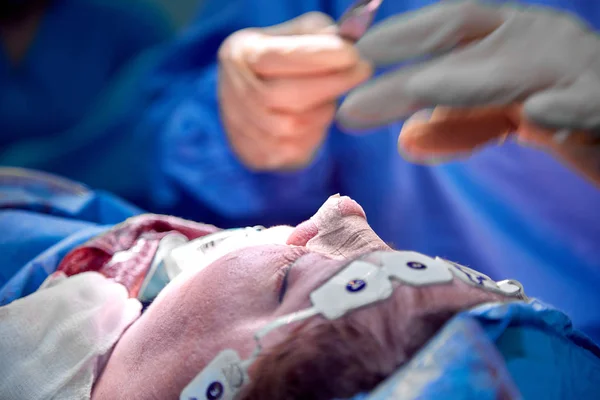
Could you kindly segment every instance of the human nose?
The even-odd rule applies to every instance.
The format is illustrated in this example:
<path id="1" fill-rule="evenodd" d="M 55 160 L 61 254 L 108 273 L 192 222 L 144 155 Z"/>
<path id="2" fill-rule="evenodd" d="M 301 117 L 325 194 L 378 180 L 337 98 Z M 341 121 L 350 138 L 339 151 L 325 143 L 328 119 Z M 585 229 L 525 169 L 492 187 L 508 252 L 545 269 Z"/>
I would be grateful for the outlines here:
<path id="1" fill-rule="evenodd" d="M 340 259 L 346 259 L 373 251 L 390 249 L 375 233 L 368 224 L 365 213 L 360 205 L 347 196 L 333 195 L 326 201 L 312 218 L 297 226 L 288 239 L 288 244 L 300 246 L 306 246 L 309 250 Z"/>

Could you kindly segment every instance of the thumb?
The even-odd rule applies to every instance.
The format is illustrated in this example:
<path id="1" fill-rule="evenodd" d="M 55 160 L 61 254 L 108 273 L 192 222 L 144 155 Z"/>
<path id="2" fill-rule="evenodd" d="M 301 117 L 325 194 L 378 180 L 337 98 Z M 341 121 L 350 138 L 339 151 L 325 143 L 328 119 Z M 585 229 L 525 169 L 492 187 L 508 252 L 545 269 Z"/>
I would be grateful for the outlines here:
<path id="1" fill-rule="evenodd" d="M 263 29 L 263 32 L 269 35 L 298 35 L 324 33 L 336 25 L 335 24 L 334 20 L 326 14 L 319 12 L 309 12 L 298 17 L 280 24 L 269 27 Z"/>
<path id="2" fill-rule="evenodd" d="M 543 148 L 565 164 L 571 167 L 600 187 L 600 140 L 592 133 L 584 131 L 574 131 L 564 130 L 554 131 L 543 128 L 524 118 L 519 128 L 519 139 L 526 144 L 532 144 L 538 147 Z"/>
<path id="3" fill-rule="evenodd" d="M 459 109 L 437 107 L 430 116 L 422 112 L 416 114 L 404 124 L 398 143 L 399 151 L 413 160 L 427 162 L 431 159 L 442 157 L 454 157 L 469 153 L 486 144 L 496 141 L 501 141 L 514 130 L 514 124 L 511 119 L 510 110 L 504 107 L 490 107 Z"/>

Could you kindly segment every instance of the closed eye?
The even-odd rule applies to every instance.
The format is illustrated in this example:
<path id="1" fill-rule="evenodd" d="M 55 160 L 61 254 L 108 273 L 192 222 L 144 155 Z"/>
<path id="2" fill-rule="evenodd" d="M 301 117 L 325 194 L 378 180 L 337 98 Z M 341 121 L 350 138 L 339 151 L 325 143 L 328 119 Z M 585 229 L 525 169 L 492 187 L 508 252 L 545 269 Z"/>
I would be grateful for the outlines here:
<path id="1" fill-rule="evenodd" d="M 279 297 L 278 299 L 279 303 L 282 303 L 286 292 L 288 287 L 288 280 L 290 272 L 290 271 L 293 267 L 295 263 L 291 263 L 286 269 L 284 275 L 280 288 Z"/>
<path id="2" fill-rule="evenodd" d="M 283 300 L 289 285 L 289 279 L 290 271 L 294 265 L 298 262 L 299 259 L 306 255 L 310 253 L 306 247 L 298 247 L 292 246 L 295 250 L 292 255 L 287 254 L 287 265 L 278 273 L 284 275 L 280 279 L 278 301 L 280 304 Z"/>

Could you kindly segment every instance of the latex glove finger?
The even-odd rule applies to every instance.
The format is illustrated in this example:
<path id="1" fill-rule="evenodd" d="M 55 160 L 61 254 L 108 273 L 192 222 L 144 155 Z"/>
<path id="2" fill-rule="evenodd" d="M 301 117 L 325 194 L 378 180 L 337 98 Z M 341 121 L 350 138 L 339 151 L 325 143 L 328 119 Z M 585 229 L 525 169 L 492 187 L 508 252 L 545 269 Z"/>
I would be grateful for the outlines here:
<path id="1" fill-rule="evenodd" d="M 335 112 L 335 103 L 324 104 L 300 113 L 281 112 L 267 108 L 262 97 L 265 83 L 259 80 L 248 70 L 228 63 L 222 63 L 220 69 L 219 100 L 228 107 L 221 115 L 229 143 L 240 161 L 249 168 L 256 171 L 296 168 L 307 165 L 324 139 L 326 132 Z"/>
<path id="2" fill-rule="evenodd" d="M 335 25 L 335 21 L 328 15 L 320 12 L 310 12 L 299 16 L 291 20 L 286 21 L 280 24 L 261 29 L 264 33 L 271 35 L 303 35 L 316 33 Z"/>
<path id="3" fill-rule="evenodd" d="M 263 124 L 265 130 L 270 135 L 277 138 L 285 138 L 294 137 L 305 138 L 308 136 L 312 136 L 314 131 L 318 130 L 318 127 L 326 127 L 333 118 L 336 108 L 335 102 L 330 102 L 302 112 L 295 113 L 276 111 L 271 111 L 269 120 L 265 120 Z"/>
<path id="4" fill-rule="evenodd" d="M 404 124 L 398 143 L 400 153 L 405 155 L 412 161 L 417 162 L 430 163 L 449 158 L 458 157 L 466 153 L 470 153 L 482 146 L 493 142 L 502 141 L 516 128 L 510 116 L 512 111 L 505 108 L 453 109 L 438 107 L 429 115 L 425 113 L 417 113 Z"/>
<path id="5" fill-rule="evenodd" d="M 358 51 L 348 42 L 335 35 L 327 34 L 320 34 L 289 36 L 264 36 L 260 33 L 243 33 L 245 36 L 239 45 L 243 47 L 243 58 L 250 69 L 259 77 L 279 77 L 302 76 L 328 73 L 343 70 L 351 67 L 357 63 L 360 59 Z"/>
<path id="6" fill-rule="evenodd" d="M 404 118 L 419 109 L 437 106 L 464 107 L 501 106 L 511 104 L 534 92 L 539 85 L 542 69 L 516 63 L 511 57 L 508 50 L 503 48 L 503 36 L 490 37 L 459 50 L 420 65 L 391 72 L 351 92 L 338 112 L 338 118 L 343 125 L 352 128 L 367 128 L 378 126 Z M 506 29 L 511 28 L 508 23 Z"/>
<path id="7" fill-rule="evenodd" d="M 589 75 L 588 69 L 590 60 L 595 56 L 596 44 L 593 38 L 583 30 L 578 21 L 561 14 L 552 13 L 547 10 L 531 9 L 523 10 L 512 7 L 506 7 L 497 11 L 505 16 L 505 22 L 496 31 L 479 41 L 426 64 L 421 65 L 418 72 L 411 75 L 406 89 L 413 96 L 426 103 L 456 107 L 478 107 L 490 105 L 499 106 L 525 101 L 528 97 L 548 88 L 568 85 L 583 75 Z M 583 49 L 570 55 L 569 50 L 579 40 Z M 402 98 L 400 94 L 395 94 L 395 100 L 401 102 Z M 397 75 L 397 79 L 402 79 L 402 70 Z M 536 56 L 531 56 L 534 46 Z M 575 108 L 583 102 L 575 102 Z"/>
<path id="8" fill-rule="evenodd" d="M 450 53 L 413 67 L 390 73 L 382 79 L 360 88 L 349 95 L 340 111 L 340 118 L 345 120 L 345 125 L 371 127 L 407 117 L 417 106 L 426 107 L 440 106 L 463 107 L 499 106 L 525 101 L 537 92 L 572 84 L 577 78 L 588 75 L 593 77 L 597 76 L 594 60 L 598 59 L 598 38 L 588 32 L 580 21 L 569 16 L 544 9 L 521 8 L 506 6 L 494 10 L 505 18 L 501 25 L 488 36 Z M 364 116 L 362 121 L 357 120 L 360 115 Z M 590 100 L 597 101 L 592 94 Z M 535 57 L 531 54 L 535 47 Z"/>
<path id="9" fill-rule="evenodd" d="M 238 130 L 238 135 L 229 135 L 228 139 L 234 149 L 244 149 L 237 152 L 242 162 L 250 168 L 257 171 L 281 167 L 293 168 L 307 165 L 325 137 L 328 123 L 332 119 L 335 112 L 335 103 L 330 103 L 300 114 L 283 113 L 271 111 L 267 114 L 267 118 L 262 118 L 260 122 L 255 123 L 254 119 L 248 120 L 249 117 L 254 118 L 254 114 L 236 113 L 224 119 L 225 126 L 231 125 L 245 128 Z"/>
<path id="10" fill-rule="evenodd" d="M 361 61 L 356 49 L 336 35 L 331 19 L 313 13 L 281 25 L 265 29 L 250 29 L 234 33 L 222 45 L 219 52 L 219 101 L 221 116 L 229 142 L 236 156 L 247 166 L 255 170 L 267 170 L 286 169 L 308 162 L 318 149 L 333 118 L 333 105 L 336 99 L 351 88 L 367 79 L 371 73 L 369 66 Z"/>
<path id="11" fill-rule="evenodd" d="M 242 112 L 226 113 L 222 116 L 227 132 L 236 131 L 241 135 L 249 137 L 256 141 L 251 145 L 256 147 L 258 143 L 267 140 L 270 136 L 281 137 L 297 136 L 306 130 L 311 130 L 317 124 L 327 125 L 332 118 L 334 113 L 333 104 L 323 104 L 301 113 L 293 113 L 269 108 L 269 103 L 275 108 L 281 108 L 275 99 L 279 97 L 293 101 L 292 97 L 281 91 L 266 88 L 266 83 L 260 82 L 252 76 L 247 76 L 246 72 L 229 65 L 221 65 L 222 74 L 227 74 L 228 79 L 222 79 L 219 89 L 219 96 L 222 101 L 226 101 L 231 108 L 246 111 Z M 231 93 L 237 94 L 232 97 Z"/>
<path id="12" fill-rule="evenodd" d="M 247 135 L 236 135 L 230 139 L 234 148 L 244 148 L 244 152 L 239 153 L 240 158 L 250 169 L 255 171 L 270 170 L 274 168 L 280 169 L 291 170 L 305 166 L 310 162 L 325 137 L 326 129 L 317 129 L 307 130 L 300 136 L 296 135 L 284 137 L 264 136 L 261 140 L 261 145 L 257 146 L 254 137 L 262 132 L 258 132 Z"/>
<path id="13" fill-rule="evenodd" d="M 318 13 L 309 13 L 295 19 L 273 27 L 262 29 L 249 29 L 240 31 L 231 36 L 220 50 L 219 55 L 222 60 L 231 60 L 242 63 L 248 67 L 259 77 L 301 76 L 319 74 L 342 70 L 349 68 L 356 64 L 359 59 L 358 52 L 352 44 L 342 39 L 331 29 L 333 22 L 328 16 Z"/>
<path id="14" fill-rule="evenodd" d="M 578 171 L 592 182 L 600 185 L 600 142 L 590 143 L 590 133 L 577 131 L 572 133 L 569 137 L 561 141 L 556 141 L 557 132 L 540 127 L 524 118 L 522 106 L 517 104 L 509 107 L 470 109 L 453 109 L 437 108 L 432 114 L 419 113 L 405 123 L 399 139 L 399 150 L 409 161 L 426 164 L 432 164 L 451 160 L 473 152 L 487 144 L 502 142 L 514 131 L 518 141 L 525 145 L 540 148 L 551 153 L 559 160 Z"/>
<path id="15" fill-rule="evenodd" d="M 409 91 L 408 84 L 413 74 L 418 72 L 414 69 L 406 69 L 399 73 L 393 73 L 387 74 L 350 92 L 339 108 L 336 117 L 341 126 L 348 129 L 358 130 L 371 128 L 384 125 L 398 120 L 413 114 L 418 111 L 426 108 L 430 108 L 430 104 L 423 101 Z"/>
<path id="16" fill-rule="evenodd" d="M 276 111 L 268 111 L 268 118 L 263 118 L 260 122 L 253 125 L 260 129 L 255 132 L 251 129 L 246 129 L 243 134 L 255 140 L 260 140 L 266 142 L 277 142 L 283 139 L 290 138 L 296 138 L 300 140 L 308 139 L 313 136 L 315 131 L 319 131 L 319 127 L 326 127 L 331 120 L 335 112 L 336 105 L 332 102 L 317 107 L 300 113 L 295 113 Z"/>
<path id="17" fill-rule="evenodd" d="M 563 127 L 570 127 L 571 129 L 586 130 L 600 138 L 600 86 L 600 78 L 593 74 L 587 73 L 580 76 L 570 85 L 566 87 L 558 87 L 539 92 L 529 98 L 524 104 L 524 112 L 527 118 L 543 127 L 559 129 Z"/>
<path id="18" fill-rule="evenodd" d="M 231 91 L 237 93 L 237 97 L 242 99 L 247 107 L 256 108 L 257 99 L 264 106 L 270 109 L 275 110 L 294 112 L 302 112 L 317 107 L 335 99 L 352 88 L 365 81 L 371 76 L 372 72 L 370 65 L 365 62 L 357 62 L 354 66 L 338 72 L 325 74 L 323 69 L 320 74 L 310 76 L 298 74 L 294 77 L 289 76 L 269 79 L 261 79 L 245 68 L 240 68 L 236 65 L 231 63 L 221 63 L 222 74 L 228 79 L 222 79 L 220 84 L 230 86 Z M 296 63 L 293 68 L 307 68 L 307 64 Z M 259 111 L 254 115 L 260 115 Z M 230 98 L 230 102 L 235 100 Z"/>
<path id="19" fill-rule="evenodd" d="M 265 81 L 262 96 L 265 105 L 272 110 L 298 113 L 306 111 L 337 99 L 339 96 L 369 79 L 372 73 L 371 66 L 365 62 L 360 62 L 353 68 L 348 69 L 342 72 L 312 77 L 301 77 L 289 79 L 276 79 Z"/>
<path id="20" fill-rule="evenodd" d="M 335 113 L 335 106 L 333 102 L 321 104 L 301 112 L 288 112 L 276 102 L 272 102 L 273 110 L 268 107 L 268 98 L 262 93 L 263 85 L 258 83 L 256 87 L 247 86 L 246 90 L 237 90 L 238 95 L 234 96 L 223 95 L 219 96 L 228 102 L 229 106 L 235 109 L 242 109 L 247 112 L 228 113 L 222 116 L 223 121 L 229 133 L 231 126 L 239 127 L 244 129 L 233 129 L 242 135 L 247 136 L 254 140 L 253 147 L 272 136 L 277 137 L 288 137 L 309 135 L 318 127 L 328 125 Z M 230 85 L 249 85 L 249 80 L 244 77 L 238 77 L 238 69 L 223 66 L 224 73 L 229 74 L 229 79 L 223 79 L 220 89 L 223 93 L 234 92 Z M 289 96 L 283 91 L 280 95 L 275 91 L 271 91 L 271 96 L 286 98 L 293 101 L 293 97 Z M 262 101 L 257 101 L 256 97 L 262 97 Z M 294 85 L 292 89 L 298 89 Z"/>
<path id="21" fill-rule="evenodd" d="M 351 92 L 340 107 L 337 117 L 342 125 L 349 128 L 362 129 L 383 125 L 406 117 L 421 109 L 434 107 L 439 105 L 457 107 L 476 107 L 511 104 L 529 90 L 535 72 L 525 69 L 516 73 L 515 68 L 505 65 L 504 56 L 489 54 L 488 46 L 476 45 L 415 67 L 402 69 L 398 71 L 389 73 Z M 491 81 L 488 76 L 495 76 Z"/>
<path id="22" fill-rule="evenodd" d="M 232 139 L 231 132 L 248 132 L 248 127 L 254 127 L 250 131 L 261 130 L 261 117 L 265 112 L 265 107 L 256 101 L 256 93 L 260 90 L 261 84 L 250 72 L 243 68 L 239 69 L 235 65 L 231 65 L 227 63 L 221 63 L 219 70 L 219 80 L 218 93 L 219 101 L 222 105 L 226 105 L 227 109 L 236 110 L 233 112 L 222 112 L 221 118 L 226 129 L 225 130 L 230 140 Z M 247 127 L 243 130 L 239 127 Z M 240 113 L 238 110 L 244 110 Z"/>
<path id="23" fill-rule="evenodd" d="M 390 18 L 373 27 L 357 44 L 361 54 L 367 59 L 378 65 L 385 65 L 405 61 L 416 57 L 429 56 L 453 48 L 459 44 L 485 36 L 501 25 L 504 19 L 502 14 L 497 8 L 476 3 L 472 1 L 445 1 L 422 9 L 418 11 Z"/>
<path id="24" fill-rule="evenodd" d="M 575 169 L 592 182 L 600 186 L 600 140 L 589 133 L 584 131 L 573 131 L 568 135 L 557 140 L 563 131 L 558 131 L 546 129 L 539 126 L 524 117 L 521 121 L 518 131 L 518 140 L 524 144 L 531 145 L 547 150 L 566 165 Z"/>

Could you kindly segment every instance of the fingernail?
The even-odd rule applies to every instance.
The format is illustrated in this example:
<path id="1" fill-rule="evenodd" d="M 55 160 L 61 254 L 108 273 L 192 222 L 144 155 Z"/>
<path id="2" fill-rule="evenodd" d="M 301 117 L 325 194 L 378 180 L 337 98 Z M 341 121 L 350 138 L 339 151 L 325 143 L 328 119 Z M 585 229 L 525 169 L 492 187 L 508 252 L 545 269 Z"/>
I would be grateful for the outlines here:
<path id="1" fill-rule="evenodd" d="M 332 195 L 329 197 L 330 199 L 333 198 L 339 198 L 341 197 L 340 193 L 339 193 Z"/>
<path id="2" fill-rule="evenodd" d="M 406 120 L 406 123 L 413 122 L 418 122 L 429 121 L 431 118 L 433 113 L 433 109 L 425 109 L 418 111 Z"/>
<path id="3" fill-rule="evenodd" d="M 325 27 L 318 31 L 318 33 L 323 34 L 337 34 L 339 30 L 338 26 L 336 25 L 331 25 L 326 27 Z"/>
<path id="4" fill-rule="evenodd" d="M 559 144 L 564 144 L 571 134 L 571 131 L 567 129 L 562 129 L 554 133 L 552 138 L 555 143 L 561 145 Z"/>
<path id="5" fill-rule="evenodd" d="M 406 149 L 402 147 L 398 147 L 398 151 L 402 158 L 409 162 L 414 163 L 420 163 L 421 159 L 409 153 Z"/>

